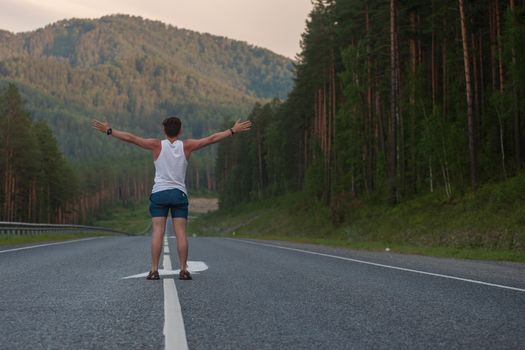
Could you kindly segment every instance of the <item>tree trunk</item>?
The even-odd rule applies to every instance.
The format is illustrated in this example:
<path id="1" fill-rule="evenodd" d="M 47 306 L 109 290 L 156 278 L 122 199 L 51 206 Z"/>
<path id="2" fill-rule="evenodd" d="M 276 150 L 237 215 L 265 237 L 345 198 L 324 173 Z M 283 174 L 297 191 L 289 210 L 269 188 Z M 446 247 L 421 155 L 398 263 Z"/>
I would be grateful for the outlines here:
<path id="1" fill-rule="evenodd" d="M 410 164 L 407 164 L 408 173 L 407 180 L 406 180 L 414 194 L 417 190 L 416 174 L 417 170 L 416 157 L 416 121 L 417 117 L 416 104 L 416 92 L 418 80 L 417 73 L 417 68 L 419 59 L 418 48 L 419 47 L 417 37 L 417 15 L 415 11 L 412 11 L 410 15 L 410 27 L 411 31 L 410 42 L 410 72 L 411 76 L 410 80 L 411 82 L 409 100 L 410 111 L 409 118 L 409 147 L 408 151 L 410 158 L 409 160 Z"/>
<path id="2" fill-rule="evenodd" d="M 397 154 L 398 152 L 397 167 L 398 173 L 396 178 L 397 186 L 397 197 L 398 197 L 406 192 L 406 142 L 404 113 L 400 110 L 399 101 L 400 79 L 401 77 L 399 61 L 399 42 L 397 30 L 397 23 L 396 25 L 395 48 L 396 92 L 396 121 L 399 131 L 399 136 L 397 137 L 398 145 Z M 396 23 L 397 21 L 397 12 L 396 14 Z"/>
<path id="3" fill-rule="evenodd" d="M 398 84 L 398 74 L 397 51 L 397 0 L 390 0 L 390 37 L 391 41 L 390 52 L 390 71 L 391 77 L 390 86 L 391 90 L 390 113 L 390 141 L 389 164 L 389 199 L 392 204 L 397 203 L 397 151 L 397 130 L 398 108 L 397 98 Z"/>
<path id="4" fill-rule="evenodd" d="M 499 110 L 498 112 L 497 110 L 499 126 L 500 145 L 501 157 L 503 175 L 505 180 L 507 179 L 507 174 L 505 161 L 505 157 L 504 136 L 504 130 L 502 121 Z"/>
<path id="5" fill-rule="evenodd" d="M 446 120 L 448 113 L 448 96 L 447 98 L 448 90 L 448 73 L 447 50 L 447 42 L 446 38 L 443 38 L 442 49 L 442 103 L 443 107 L 442 110 L 444 119 Z"/>
<path id="6" fill-rule="evenodd" d="M 503 60 L 503 48 L 501 30 L 500 9 L 499 4 L 499 0 L 495 0 L 495 11 L 496 27 L 497 43 L 498 57 L 499 79 L 499 85 L 500 93 L 503 94 L 505 85 L 504 73 Z"/>
<path id="7" fill-rule="evenodd" d="M 432 159 L 432 158 L 430 155 L 429 160 L 429 179 L 430 191 L 432 194 L 434 190 L 433 177 Z"/>
<path id="8" fill-rule="evenodd" d="M 373 114 L 373 101 L 372 78 L 372 70 L 370 40 L 370 22 L 368 8 L 368 3 L 365 4 L 365 35 L 367 39 L 366 49 L 367 51 L 367 109 L 365 125 L 365 135 L 366 135 L 364 144 L 365 146 L 364 153 L 366 158 L 365 165 L 365 188 L 368 195 L 373 189 L 372 160 L 372 156 L 373 148 L 371 142 L 372 138 Z"/>
<path id="9" fill-rule="evenodd" d="M 385 137 L 385 123 L 383 117 L 381 105 L 381 95 L 379 91 L 377 91 L 375 95 L 375 108 L 378 122 L 379 136 L 378 134 L 379 143 L 379 147 L 383 157 L 387 157 L 387 153 Z"/>
<path id="10" fill-rule="evenodd" d="M 494 93 L 497 89 L 497 60 L 496 56 L 497 47 L 496 22 L 495 17 L 494 2 L 490 2 L 489 28 L 490 48 L 490 56 L 491 78 L 491 82 L 492 90 Z"/>
<path id="11" fill-rule="evenodd" d="M 471 81 L 469 52 L 468 47 L 468 38 L 469 38 L 467 30 L 464 6 L 464 0 L 459 0 L 459 5 L 463 50 L 464 69 L 465 77 L 466 95 L 467 103 L 467 115 L 468 133 L 469 145 L 470 167 L 471 188 L 474 192 L 477 187 L 477 172 L 476 151 L 475 136 L 472 105 Z"/>
<path id="12" fill-rule="evenodd" d="M 324 76 L 328 78 L 328 82 L 323 83 L 323 113 L 324 131 L 323 135 L 325 140 L 324 145 L 324 191 L 323 195 L 325 204 L 329 205 L 330 201 L 330 175 L 331 171 L 330 166 L 331 166 L 330 161 L 330 134 L 331 126 L 330 89 L 330 73 L 328 69 Z"/>
<path id="13" fill-rule="evenodd" d="M 516 81 L 513 81 L 512 87 L 513 107 L 513 118 L 514 140 L 515 157 L 516 167 L 518 170 L 522 168 L 521 145 L 520 115 L 519 104 L 519 99 L 518 86 Z M 516 69 L 517 62 L 516 51 L 516 44 L 514 36 L 511 40 L 511 63 L 514 69 Z M 514 19 L 515 13 L 515 5 L 514 0 L 510 0 L 510 9 Z M 512 25 L 515 25 L 514 20 Z"/>
<path id="14" fill-rule="evenodd" d="M 434 21 L 432 21 L 432 25 L 431 48 L 431 81 L 432 99 L 432 103 L 433 111 L 436 105 L 437 83 L 437 78 L 436 55 L 436 31 Z M 432 13 L 434 13 L 435 4 L 432 0 Z"/>
<path id="15" fill-rule="evenodd" d="M 329 147 L 330 153 L 330 177 L 329 181 L 330 201 L 332 200 L 332 187 L 334 172 L 334 168 L 337 163 L 335 157 L 336 153 L 333 150 L 334 141 L 336 126 L 337 100 L 337 87 L 335 63 L 335 57 L 333 49 L 332 50 L 331 76 L 331 111 L 330 145 Z"/>
<path id="16" fill-rule="evenodd" d="M 483 40 L 483 34 L 481 29 L 478 34 L 479 59 L 479 79 L 480 79 L 479 83 L 481 88 L 480 91 L 480 97 L 481 103 L 479 115 L 478 125 L 481 131 L 482 129 L 482 125 L 484 121 L 485 111 L 485 78 L 484 71 Z"/>
<path id="17" fill-rule="evenodd" d="M 479 84 L 479 70 L 481 67 L 478 69 L 477 55 L 476 54 L 478 49 L 477 46 L 477 42 L 475 34 L 471 34 L 472 50 L 472 67 L 473 75 L 472 73 L 474 91 L 473 98 L 473 117 L 476 122 L 479 123 L 480 107 L 481 102 L 480 101 L 479 93 L 480 89 Z M 477 124 L 473 127 L 476 132 L 475 139 L 480 141 L 479 129 L 480 131 L 479 125 Z"/>

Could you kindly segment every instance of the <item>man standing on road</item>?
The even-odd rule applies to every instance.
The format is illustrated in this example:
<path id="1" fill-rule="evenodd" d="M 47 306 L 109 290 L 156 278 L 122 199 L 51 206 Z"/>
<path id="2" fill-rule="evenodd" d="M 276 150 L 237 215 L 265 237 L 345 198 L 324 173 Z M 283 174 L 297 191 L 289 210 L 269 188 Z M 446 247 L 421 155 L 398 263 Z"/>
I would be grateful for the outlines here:
<path id="1" fill-rule="evenodd" d="M 186 170 L 189 158 L 192 152 L 214 143 L 218 142 L 237 133 L 248 131 L 253 124 L 249 121 L 237 121 L 232 128 L 200 139 L 178 140 L 181 133 L 181 120 L 176 117 L 169 117 L 163 121 L 164 131 L 167 139 L 163 140 L 155 139 L 145 139 L 127 132 L 112 129 L 107 121 L 103 122 L 96 120 L 92 120 L 92 127 L 108 135 L 151 151 L 154 160 L 155 170 L 155 178 L 150 200 L 150 213 L 152 217 L 151 267 L 147 280 L 159 280 L 158 268 L 168 213 L 170 209 L 177 242 L 177 249 L 180 267 L 179 279 L 188 280 L 192 278 L 190 273 L 187 269 L 188 245 L 186 234 L 186 228 L 188 212 L 188 198 L 185 183 Z"/>

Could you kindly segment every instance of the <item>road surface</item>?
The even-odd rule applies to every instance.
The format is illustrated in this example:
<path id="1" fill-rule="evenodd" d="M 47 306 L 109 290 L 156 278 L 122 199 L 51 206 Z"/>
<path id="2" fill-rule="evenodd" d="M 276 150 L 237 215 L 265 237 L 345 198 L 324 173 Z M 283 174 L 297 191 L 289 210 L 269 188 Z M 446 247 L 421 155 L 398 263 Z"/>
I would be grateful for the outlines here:
<path id="1" fill-rule="evenodd" d="M 165 275 L 161 281 L 147 281 L 144 277 L 132 278 L 149 270 L 149 237 L 104 237 L 26 248 L 0 247 L 0 349 L 162 349 L 166 348 L 219 349 L 525 349 L 525 264 L 469 261 L 383 253 L 364 252 L 310 245 L 221 238 L 190 238 L 190 259 L 200 270 L 191 281 L 180 281 L 173 275 Z M 176 240 L 170 236 L 162 261 L 177 269 Z"/>

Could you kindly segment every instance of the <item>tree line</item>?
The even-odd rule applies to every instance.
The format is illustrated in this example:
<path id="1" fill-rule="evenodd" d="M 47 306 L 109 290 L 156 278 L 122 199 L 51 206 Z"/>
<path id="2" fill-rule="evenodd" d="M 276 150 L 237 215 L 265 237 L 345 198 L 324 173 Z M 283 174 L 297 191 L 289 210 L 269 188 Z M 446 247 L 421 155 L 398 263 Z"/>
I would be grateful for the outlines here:
<path id="1" fill-rule="evenodd" d="M 217 174 L 221 205 L 229 207 L 241 202 L 290 191 L 304 190 L 331 207 L 334 222 L 344 220 L 345 207 L 354 199 L 387 201 L 394 204 L 407 198 L 431 192 L 440 192 L 448 201 L 458 194 L 476 190 L 482 183 L 507 179 L 522 170 L 524 153 L 524 121 L 525 67 L 519 63 L 525 56 L 525 7 L 522 0 L 396 0 L 382 1 L 360 0 L 316 0 L 301 41 L 302 49 L 297 61 L 295 85 L 287 100 L 255 105 L 250 117 L 255 126 L 253 133 L 219 144 Z"/>
<path id="2" fill-rule="evenodd" d="M 150 190 L 152 175 L 151 159 L 144 157 L 129 158 L 127 163 L 114 164 L 108 161 L 71 163 L 66 160 L 59 147 L 57 140 L 48 125 L 42 121 L 36 122 L 32 121 L 30 114 L 25 110 L 24 103 L 16 85 L 10 84 L 0 92 L 0 176 L 2 180 L 0 188 L 0 221 L 89 224 L 100 211 L 118 202 L 123 203 L 135 201 L 144 198 Z"/>

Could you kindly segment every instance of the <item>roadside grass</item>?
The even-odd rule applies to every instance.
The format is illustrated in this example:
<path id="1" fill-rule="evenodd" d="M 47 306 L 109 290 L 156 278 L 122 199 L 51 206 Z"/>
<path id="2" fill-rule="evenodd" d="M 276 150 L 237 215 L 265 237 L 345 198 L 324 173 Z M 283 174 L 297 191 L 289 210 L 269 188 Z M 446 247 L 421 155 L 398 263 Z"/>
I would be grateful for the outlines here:
<path id="1" fill-rule="evenodd" d="M 329 218 L 329 210 L 317 204 L 315 208 L 306 204 L 303 193 L 295 193 L 284 196 L 248 203 L 227 211 L 221 210 L 201 215 L 189 222 L 189 229 L 193 233 L 204 235 L 222 235 L 234 232 L 272 237 L 280 236 L 309 237 L 315 236 L 324 237 L 333 233 Z M 309 213 L 314 211 L 317 213 Z"/>
<path id="2" fill-rule="evenodd" d="M 133 203 L 126 205 L 120 205 L 109 207 L 88 225 L 113 229 L 121 232 L 125 232 L 129 234 L 143 234 L 149 231 L 151 220 L 149 216 L 147 202 L 143 201 L 137 203 Z M 88 231 L 90 232 L 68 233 L 48 233 L 20 235 L 14 235 L 0 234 L 0 245 L 21 245 L 25 244 L 68 240 L 102 236 L 111 236 L 111 233 Z"/>
<path id="3" fill-rule="evenodd" d="M 100 232 L 84 232 L 80 233 L 71 234 L 51 233 L 47 233 L 36 235 L 12 235 L 0 234 L 0 246 L 5 246 L 20 245 L 32 243 L 53 242 L 64 241 L 69 240 L 86 238 L 91 237 L 100 237 L 107 236 L 111 235 L 106 233 Z"/>
<path id="4" fill-rule="evenodd" d="M 520 252 L 499 250 L 491 250 L 480 248 L 427 247 L 423 246 L 408 245 L 374 241 L 366 242 L 353 242 L 342 239 L 332 239 L 285 236 L 264 236 L 244 234 L 234 234 L 227 235 L 232 238 L 246 238 L 303 243 L 345 248 L 359 250 L 379 252 L 386 252 L 439 257 L 479 260 L 508 261 L 515 262 L 525 262 L 525 254 Z"/>
<path id="5" fill-rule="evenodd" d="M 135 235 L 141 235 L 149 233 L 151 225 L 151 218 L 148 211 L 149 205 L 149 200 L 142 200 L 144 201 L 135 202 L 124 205 L 118 205 L 110 207 L 104 210 L 104 212 L 98 215 L 98 218 L 93 221 L 92 226 L 110 228 L 119 231 Z"/>
<path id="6" fill-rule="evenodd" d="M 244 237 L 320 244 L 375 251 L 384 251 L 387 247 L 392 252 L 471 259 L 525 262 L 525 175 L 520 175 L 505 182 L 484 185 L 474 194 L 468 193 L 454 197 L 451 201 L 447 201 L 444 194 L 438 192 L 404 201 L 395 207 L 383 203 L 365 202 L 354 200 L 346 203 L 337 211 L 345 213 L 340 225 L 332 224 L 333 209 L 327 208 L 303 193 L 295 193 L 241 205 L 229 211 L 222 210 L 197 217 L 189 222 L 189 232 L 193 234 Z"/>

